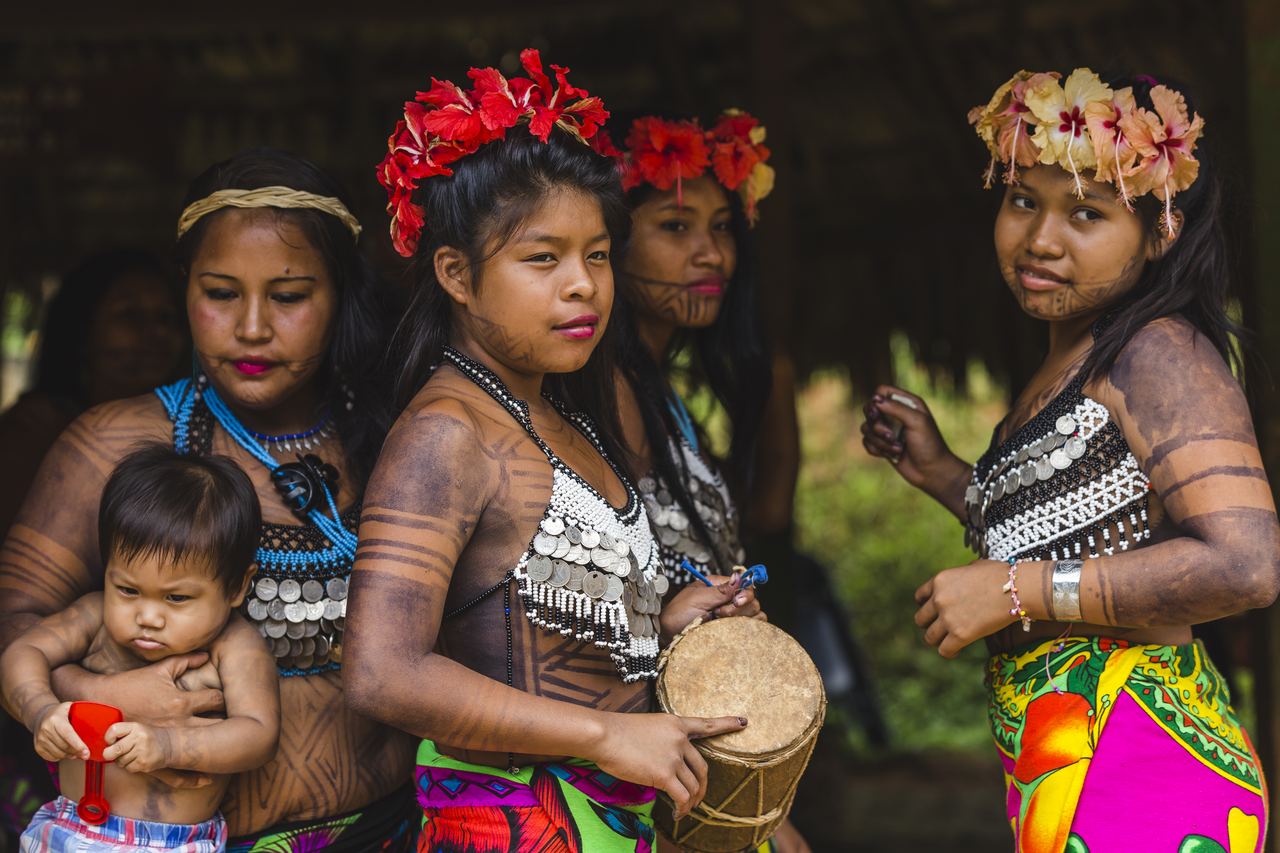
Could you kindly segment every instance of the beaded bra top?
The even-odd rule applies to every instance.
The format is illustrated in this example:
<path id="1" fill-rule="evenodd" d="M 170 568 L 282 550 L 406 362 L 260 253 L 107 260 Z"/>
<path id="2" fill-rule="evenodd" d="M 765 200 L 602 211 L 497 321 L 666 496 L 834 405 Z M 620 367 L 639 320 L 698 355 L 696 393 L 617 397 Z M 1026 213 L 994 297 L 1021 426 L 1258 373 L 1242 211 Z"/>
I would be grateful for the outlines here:
<path id="1" fill-rule="evenodd" d="M 685 560 L 705 575 L 713 565 L 727 566 L 740 564 L 746 559 L 738 535 L 738 516 L 727 486 L 720 474 L 706 462 L 689 436 L 682 431 L 681 436 L 671 438 L 671 448 L 681 457 L 685 488 L 712 541 L 707 544 L 696 539 L 696 532 L 684 510 L 667 488 L 661 476 L 655 471 L 640 479 L 637 484 L 658 542 L 663 572 L 673 587 L 684 586 L 694 577 L 681 566 Z"/>
<path id="2" fill-rule="evenodd" d="M 659 647 L 658 613 L 668 585 L 644 508 L 628 478 L 605 453 L 593 423 L 583 414 L 569 411 L 551 395 L 543 395 L 567 421 L 590 441 L 626 488 L 628 498 L 624 509 L 618 510 L 553 452 L 534 429 L 526 402 L 515 397 L 491 370 L 446 346 L 443 358 L 503 406 L 547 457 L 553 471 L 551 496 L 533 540 L 508 577 L 514 579 L 528 619 L 539 627 L 607 649 L 625 683 L 656 678 Z"/>
<path id="3" fill-rule="evenodd" d="M 966 542 L 985 558 L 996 560 L 1052 560 L 1109 555 L 1149 538 L 1148 507 L 1151 484 L 1106 407 L 1083 393 L 1084 378 L 1078 374 L 1048 405 L 1002 443 L 997 443 L 1000 427 L 996 427 L 991 446 L 975 465 L 965 498 L 967 514 Z"/>
<path id="4" fill-rule="evenodd" d="M 336 543 L 314 524 L 288 525 L 263 522 L 259 547 L 256 552 L 257 574 L 240 612 L 260 631 L 273 651 L 281 677 L 308 675 L 340 669 L 348 587 L 354 553 L 348 542 Z M 155 389 L 174 425 L 174 445 L 177 452 L 205 455 L 211 452 L 215 418 L 206 402 L 207 380 L 202 375 L 197 382 L 186 379 Z M 341 515 L 341 527 L 354 536 L 361 512 L 357 505 Z"/>

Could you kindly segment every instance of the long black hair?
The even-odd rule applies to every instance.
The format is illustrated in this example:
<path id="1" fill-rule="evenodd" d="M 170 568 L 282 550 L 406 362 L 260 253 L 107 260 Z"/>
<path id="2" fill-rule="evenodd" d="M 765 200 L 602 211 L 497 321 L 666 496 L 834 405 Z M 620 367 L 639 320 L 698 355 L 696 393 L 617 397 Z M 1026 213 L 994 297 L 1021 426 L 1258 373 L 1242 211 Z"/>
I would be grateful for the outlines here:
<path id="1" fill-rule="evenodd" d="M 525 125 L 512 128 L 504 139 L 484 144 L 478 151 L 452 164 L 454 175 L 425 179 L 418 195 L 425 212 L 425 227 L 410 267 L 414 288 L 407 309 L 393 337 L 390 353 L 398 372 L 394 384 L 395 410 L 402 410 L 425 383 L 449 341 L 453 325 L 453 303 L 436 278 L 433 256 L 441 246 L 460 250 L 474 272 L 472 287 L 483 287 L 479 272 L 487 259 L 493 256 L 554 189 L 572 189 L 597 200 L 615 253 L 624 245 L 630 230 L 630 216 L 623 199 L 619 176 L 614 164 L 557 126 L 546 143 L 531 135 Z M 546 377 L 546 390 L 597 422 L 607 452 L 616 459 L 620 445 L 616 399 L 612 382 L 614 337 L 612 322 L 582 371 Z"/>
<path id="2" fill-rule="evenodd" d="M 381 448 L 387 422 L 385 385 L 377 369 L 388 329 L 386 295 L 382 283 L 361 252 L 349 229 L 336 216 L 314 209 L 261 208 L 299 228 L 311 246 L 321 255 L 338 293 L 336 320 L 327 356 L 320 372 L 324 400 L 336 425 L 346 459 L 347 475 L 360 493 Z M 283 186 L 321 196 L 336 197 L 350 210 L 354 209 L 345 190 L 318 166 L 296 155 L 268 148 L 249 149 L 210 167 L 190 184 L 182 208 L 219 190 Z M 184 282 L 211 221 L 226 211 L 220 210 L 202 217 L 179 240 L 175 251 Z"/>
<path id="3" fill-rule="evenodd" d="M 1136 285 L 1109 312 L 1079 373 L 1086 382 L 1107 375 L 1131 338 L 1147 324 L 1164 316 L 1181 315 L 1204 336 L 1244 382 L 1245 359 L 1235 343 L 1247 340 L 1244 332 L 1228 315 L 1235 282 L 1233 258 L 1222 222 L 1225 210 L 1223 184 L 1215 168 L 1210 151 L 1200 144 L 1195 152 L 1199 163 L 1198 177 L 1190 187 L 1174 196 L 1174 210 L 1182 214 L 1178 237 L 1161 257 L 1147 263 Z M 1183 85 L 1142 76 L 1115 76 L 1105 81 L 1114 89 L 1131 86 L 1137 106 L 1155 110 L 1150 98 L 1150 90 L 1161 83 L 1184 94 L 1189 117 L 1194 113 L 1194 103 Z M 1133 206 L 1151 240 L 1159 239 L 1163 224 L 1164 203 L 1150 193 L 1136 200 Z"/>
<path id="4" fill-rule="evenodd" d="M 49 394 L 71 406 L 82 409 L 87 407 L 89 390 L 84 387 L 86 348 L 100 304 L 115 282 L 125 275 L 139 273 L 150 275 L 164 283 L 168 294 L 173 300 L 175 315 L 181 315 L 181 301 L 176 290 L 170 288 L 173 269 L 154 254 L 138 248 L 123 247 L 103 251 L 87 257 L 65 276 L 57 293 L 51 301 L 44 319 L 33 390 Z"/>
<path id="5" fill-rule="evenodd" d="M 677 329 L 666 352 L 654 355 L 641 339 L 636 325 L 637 297 L 624 275 L 619 291 L 623 310 L 618 318 L 620 368 L 635 391 L 654 467 L 688 518 L 701 542 L 712 542 L 684 484 L 687 479 L 684 459 L 670 440 L 680 432 L 671 409 L 672 393 L 668 377 L 687 359 L 687 379 L 692 390 L 707 388 L 726 412 L 732 430 L 728 458 L 720 461 L 739 506 L 745 506 L 753 477 L 754 460 L 765 408 L 772 386 L 772 359 L 760 317 L 757 288 L 757 263 L 744 206 L 737 192 L 724 191 L 730 203 L 732 233 L 737 249 L 737 260 L 724 302 L 713 324 L 699 329 Z M 627 204 L 633 209 L 660 192 L 647 183 L 628 191 Z M 706 437 L 700 425 L 694 425 L 704 446 Z"/>

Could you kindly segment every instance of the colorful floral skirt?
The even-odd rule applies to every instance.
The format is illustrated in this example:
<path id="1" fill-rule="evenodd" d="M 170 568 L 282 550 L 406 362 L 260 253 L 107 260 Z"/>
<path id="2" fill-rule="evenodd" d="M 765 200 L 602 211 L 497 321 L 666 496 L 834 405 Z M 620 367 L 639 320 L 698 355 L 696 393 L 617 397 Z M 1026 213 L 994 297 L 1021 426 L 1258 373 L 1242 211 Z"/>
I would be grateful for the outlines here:
<path id="1" fill-rule="evenodd" d="M 291 822 L 270 827 L 253 835 L 231 839 L 227 845 L 227 853 L 313 853 L 318 850 L 327 853 L 402 853 L 413 850 L 418 823 L 417 812 L 410 790 L 407 785 L 362 808 L 339 815 Z"/>
<path id="2" fill-rule="evenodd" d="M 579 760 L 533 765 L 513 774 L 500 769 L 463 762 L 440 754 L 432 742 L 424 739 L 419 748 L 415 776 L 418 801 L 422 809 L 422 827 L 417 846 L 419 853 L 522 853 L 549 850 L 594 853 L 650 853 L 656 847 L 651 812 L 655 794 L 654 789 L 616 779 L 589 762 Z"/>
<path id="3" fill-rule="evenodd" d="M 1263 850 L 1267 821 L 1266 788 L 1257 754 L 1231 707 L 1226 685 L 1199 642 L 1181 646 L 1139 645 L 1103 638 L 1069 638 L 990 658 L 987 669 L 991 729 L 1004 766 L 1008 815 L 1018 853 L 1131 853 L 1138 850 L 1177 853 L 1256 853 Z"/>

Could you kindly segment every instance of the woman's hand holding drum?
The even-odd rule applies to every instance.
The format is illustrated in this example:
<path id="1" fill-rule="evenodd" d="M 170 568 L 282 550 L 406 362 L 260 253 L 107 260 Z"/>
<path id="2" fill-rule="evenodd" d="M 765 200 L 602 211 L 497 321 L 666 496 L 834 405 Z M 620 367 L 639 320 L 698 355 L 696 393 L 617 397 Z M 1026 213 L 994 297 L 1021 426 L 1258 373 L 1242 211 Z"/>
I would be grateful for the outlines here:
<path id="1" fill-rule="evenodd" d="M 672 799 L 677 817 L 685 816 L 702 801 L 707 789 L 707 762 L 692 744 L 693 740 L 739 731 L 746 727 L 748 721 L 742 717 L 729 716 L 713 718 L 683 717 L 662 713 L 617 713 L 610 715 L 611 719 L 597 743 L 593 744 L 588 757 L 613 776 L 660 789 Z"/>
<path id="2" fill-rule="evenodd" d="M 672 639 L 697 619 L 704 620 L 734 616 L 753 617 L 768 621 L 753 588 L 739 588 L 736 577 L 711 576 L 712 586 L 701 584 L 689 584 L 663 606 L 660 618 L 660 624 L 663 646 L 669 644 Z"/>

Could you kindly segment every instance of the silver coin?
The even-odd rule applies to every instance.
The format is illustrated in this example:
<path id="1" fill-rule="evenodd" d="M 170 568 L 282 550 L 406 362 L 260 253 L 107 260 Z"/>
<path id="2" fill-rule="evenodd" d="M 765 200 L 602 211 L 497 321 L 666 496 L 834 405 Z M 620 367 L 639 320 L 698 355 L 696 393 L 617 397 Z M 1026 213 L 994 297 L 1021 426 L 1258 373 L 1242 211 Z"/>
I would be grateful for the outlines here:
<path id="1" fill-rule="evenodd" d="M 1029 448 L 1025 447 L 1018 451 L 1015 457 L 1015 461 L 1019 464 L 1025 463 L 1029 457 Z"/>
<path id="2" fill-rule="evenodd" d="M 301 585 L 296 580 L 289 578 L 279 583 L 278 594 L 279 598 L 286 603 L 296 602 L 301 596 Z"/>
<path id="3" fill-rule="evenodd" d="M 975 485 L 971 485 L 967 487 L 965 495 L 965 503 L 968 505 L 972 505 L 978 503 L 982 495 L 981 489 Z"/>
<path id="4" fill-rule="evenodd" d="M 341 633 L 345 627 L 345 616 L 340 616 L 338 619 L 334 620 L 334 627 L 336 632 Z M 337 645 L 338 641 L 336 639 L 334 645 Z"/>
<path id="5" fill-rule="evenodd" d="M 303 646 L 302 640 L 299 638 L 290 638 L 290 655 L 296 657 L 301 654 Z"/>
<path id="6" fill-rule="evenodd" d="M 1005 477 L 1005 494 L 1010 495 L 1016 493 L 1021 486 L 1020 478 L 1017 472 L 1012 472 Z"/>
<path id="7" fill-rule="evenodd" d="M 611 570 L 617 577 L 624 578 L 628 577 L 632 572 L 632 565 L 630 559 L 618 558 L 616 562 L 612 565 Z"/>
<path id="8" fill-rule="evenodd" d="M 1071 436 L 1063 446 L 1063 450 L 1070 459 L 1075 460 L 1079 459 L 1084 456 L 1087 449 L 1086 441 L 1078 436 Z"/>
<path id="9" fill-rule="evenodd" d="M 559 517 L 550 516 L 543 519 L 540 526 L 543 532 L 551 536 L 558 536 L 564 532 L 565 526 L 563 521 Z"/>
<path id="10" fill-rule="evenodd" d="M 257 597 L 264 602 L 269 602 L 277 596 L 278 588 L 277 582 L 274 578 L 266 577 L 261 577 L 257 581 L 255 586 Z"/>
<path id="11" fill-rule="evenodd" d="M 652 526 L 657 527 L 664 527 L 668 525 L 671 514 L 667 509 L 660 507 L 656 507 L 649 511 L 650 519 Z"/>
<path id="12" fill-rule="evenodd" d="M 325 591 L 325 587 L 320 581 L 313 579 L 309 579 L 302 584 L 302 599 L 306 602 L 310 603 L 319 601 L 324 597 Z"/>
<path id="13" fill-rule="evenodd" d="M 1036 461 L 1036 475 L 1038 480 L 1043 481 L 1050 479 L 1054 473 L 1054 469 L 1048 457 L 1042 455 Z"/>
<path id="14" fill-rule="evenodd" d="M 606 532 L 607 533 L 601 533 L 600 542 L 600 547 L 613 551 L 616 546 L 616 541 L 613 536 Z"/>
<path id="15" fill-rule="evenodd" d="M 552 573 L 547 582 L 551 587 L 564 587 L 568 582 L 570 575 L 570 569 L 568 564 L 562 560 L 555 560 L 552 564 Z"/>
<path id="16" fill-rule="evenodd" d="M 653 579 L 652 587 L 655 594 L 660 597 L 665 596 L 669 588 L 670 584 L 669 579 L 663 574 L 659 574 Z"/>
<path id="17" fill-rule="evenodd" d="M 1077 425 L 1074 419 L 1069 415 L 1063 415 L 1057 419 L 1056 428 L 1059 434 L 1066 435 L 1071 435 L 1076 431 Z"/>
<path id="18" fill-rule="evenodd" d="M 304 634 L 305 630 L 301 622 L 285 622 L 286 630 L 285 635 L 291 639 L 301 639 Z"/>
<path id="19" fill-rule="evenodd" d="M 622 596 L 624 585 L 621 579 L 613 575 L 609 575 L 605 577 L 605 588 L 601 598 L 607 602 L 615 602 L 620 600 Z"/>
<path id="20" fill-rule="evenodd" d="M 688 529 L 689 525 L 689 519 L 682 513 L 673 512 L 668 522 L 671 528 L 677 531 L 682 532 Z"/>
<path id="21" fill-rule="evenodd" d="M 1056 448 L 1061 447 L 1065 444 L 1069 437 L 1068 435 L 1057 433 L 1052 438 L 1052 448 Z"/>
<path id="22" fill-rule="evenodd" d="M 295 667 L 302 670 L 310 669 L 316 665 L 316 663 L 313 656 L 303 655 L 295 659 Z"/>
<path id="23" fill-rule="evenodd" d="M 616 541 L 614 550 L 621 556 L 626 557 L 630 550 L 630 546 L 626 540 L 620 536 L 615 537 Z"/>
<path id="24" fill-rule="evenodd" d="M 671 528 L 667 527 L 662 527 L 657 530 L 658 538 L 664 546 L 672 547 L 679 541 L 680 537 L 679 533 Z"/>
<path id="25" fill-rule="evenodd" d="M 600 547 L 594 547 L 590 553 L 590 559 L 592 563 L 602 568 L 610 568 L 619 561 L 619 557 L 610 549 Z"/>
<path id="26" fill-rule="evenodd" d="M 583 577 L 583 591 L 590 597 L 594 599 L 600 599 L 605 591 L 606 585 L 605 576 L 599 572 L 595 571 L 590 571 Z"/>
<path id="27" fill-rule="evenodd" d="M 317 619 L 316 621 L 308 621 L 303 623 L 304 631 L 304 637 L 316 637 L 320 632 L 320 623 Z"/>
<path id="28" fill-rule="evenodd" d="M 328 653 L 330 646 L 328 638 L 322 635 L 320 635 L 315 638 L 315 655 L 318 657 L 326 657 Z"/>
<path id="29" fill-rule="evenodd" d="M 673 498 L 669 491 L 662 489 L 656 493 L 656 499 L 661 506 L 670 506 L 673 502 Z"/>
<path id="30" fill-rule="evenodd" d="M 552 576 L 552 561 L 550 557 L 544 556 L 536 556 L 529 560 L 526 569 L 529 576 L 533 581 L 540 582 L 545 582 Z"/>
<path id="31" fill-rule="evenodd" d="M 316 641 L 312 638 L 303 636 L 305 637 L 301 641 L 301 654 L 305 656 L 310 656 L 314 654 L 316 646 Z"/>
<path id="32" fill-rule="evenodd" d="M 326 594 L 329 599 L 340 600 L 347 598 L 348 588 L 348 582 L 343 578 L 336 577 L 328 580 L 325 585 Z"/>
<path id="33" fill-rule="evenodd" d="M 280 620 L 270 619 L 265 623 L 266 636 L 276 639 L 285 636 L 288 623 Z"/>
<path id="34" fill-rule="evenodd" d="M 572 545 L 562 533 L 557 539 L 557 543 L 555 549 L 551 555 L 555 559 L 562 559 L 571 551 Z"/>
<path id="35" fill-rule="evenodd" d="M 1036 468 L 1033 463 L 1028 463 L 1019 469 L 1019 482 L 1022 487 L 1030 486 L 1037 481 Z"/>
<path id="36" fill-rule="evenodd" d="M 997 478 L 992 489 L 991 500 L 995 501 L 1004 497 L 1005 493 L 1005 482 L 1003 478 Z"/>
<path id="37" fill-rule="evenodd" d="M 348 599 L 344 599 L 339 603 L 340 611 L 340 618 L 344 619 L 347 612 Z"/>
<path id="38" fill-rule="evenodd" d="M 256 622 L 261 622 L 267 618 L 267 604 L 258 598 L 250 598 L 246 604 L 246 611 L 250 619 Z"/>
<path id="39" fill-rule="evenodd" d="M 1062 448 L 1057 448 L 1050 454 L 1049 459 L 1052 466 L 1057 470 L 1064 470 L 1070 466 L 1071 460 Z"/>
<path id="40" fill-rule="evenodd" d="M 308 624 L 316 623 L 323 617 L 324 607 L 323 603 L 319 601 L 313 602 L 304 602 L 305 613 Z"/>
<path id="41" fill-rule="evenodd" d="M 289 640 L 282 635 L 278 638 L 273 639 L 271 644 L 273 655 L 278 658 L 289 656 L 290 646 Z"/>
<path id="42" fill-rule="evenodd" d="M 637 485 L 641 492 L 647 493 L 653 493 L 657 488 L 657 484 L 654 478 L 646 476 L 640 479 Z"/>
<path id="43" fill-rule="evenodd" d="M 643 614 L 636 612 L 628 612 L 628 625 L 631 635 L 635 637 L 643 637 L 647 626 L 647 617 Z"/>
<path id="44" fill-rule="evenodd" d="M 581 543 L 583 547 L 590 550 L 599 546 L 601 539 L 599 532 L 591 528 L 587 528 L 582 531 L 582 539 Z"/>
<path id="45" fill-rule="evenodd" d="M 550 556 L 556 551 L 557 539 L 554 537 L 544 533 L 539 533 L 534 536 L 533 543 L 533 548 L 536 553 L 543 556 Z"/>
<path id="46" fill-rule="evenodd" d="M 285 618 L 291 623 L 300 623 L 306 619 L 306 604 L 300 601 L 295 601 L 287 604 L 285 608 Z"/>
<path id="47" fill-rule="evenodd" d="M 267 608 L 267 614 L 269 619 L 280 621 L 284 621 L 285 617 L 285 613 L 286 603 L 278 598 L 268 602 Z"/>
<path id="48" fill-rule="evenodd" d="M 688 484 L 688 490 L 691 495 L 696 495 L 701 490 L 701 482 L 695 478 L 691 478 Z"/>
<path id="49" fill-rule="evenodd" d="M 1030 445 L 1028 449 L 1028 454 L 1031 459 L 1037 459 L 1044 455 L 1044 449 L 1041 441 L 1038 440 Z"/>
<path id="50" fill-rule="evenodd" d="M 625 584 L 621 600 L 626 610 L 630 613 L 634 612 L 635 592 L 635 587 L 631 584 Z"/>
<path id="51" fill-rule="evenodd" d="M 575 545 L 566 559 L 567 561 L 585 565 L 590 562 L 590 552 L 581 545 Z"/>
<path id="52" fill-rule="evenodd" d="M 329 599 L 322 602 L 323 606 L 323 619 L 331 621 L 337 618 L 341 615 L 341 610 L 340 601 Z"/>
<path id="53" fill-rule="evenodd" d="M 582 542 L 582 532 L 577 526 L 568 526 L 565 531 L 565 535 L 571 545 L 580 545 Z"/>
<path id="54" fill-rule="evenodd" d="M 582 592 L 582 582 L 586 571 L 584 567 L 574 564 L 565 564 L 570 566 L 570 575 L 564 587 L 572 592 Z M 582 571 L 582 575 L 575 575 L 575 570 Z"/>

